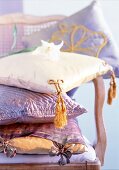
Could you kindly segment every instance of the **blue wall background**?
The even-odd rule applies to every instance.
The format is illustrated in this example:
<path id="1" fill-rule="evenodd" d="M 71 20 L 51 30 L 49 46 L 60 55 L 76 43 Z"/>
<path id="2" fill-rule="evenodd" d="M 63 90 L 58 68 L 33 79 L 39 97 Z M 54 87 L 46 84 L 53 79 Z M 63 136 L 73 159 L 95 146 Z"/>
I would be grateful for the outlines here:
<path id="1" fill-rule="evenodd" d="M 0 14 L 2 14 L 14 12 L 22 12 L 22 11 L 27 14 L 40 15 L 58 14 L 62 14 L 69 15 L 79 10 L 88 5 L 91 1 L 92 0 L 37 0 L 5 0 L 0 0 Z M 118 91 L 118 96 L 116 100 L 114 101 L 112 106 L 107 105 L 106 101 L 105 100 L 104 112 L 103 110 L 105 123 L 107 134 L 108 144 L 106 153 L 105 164 L 102 169 L 106 170 L 110 170 L 119 169 L 119 146 L 118 148 L 119 142 L 119 130 L 118 132 L 119 126 L 119 79 L 117 79 Z M 95 139 L 95 129 L 93 121 L 94 121 L 93 111 L 93 107 L 92 105 L 94 98 L 94 94 L 93 85 L 94 84 L 90 83 L 89 84 L 85 84 L 80 87 L 78 91 L 74 96 L 78 102 L 83 104 L 89 111 L 89 113 L 81 116 L 79 118 L 79 122 L 83 132 L 86 137 L 92 141 Z M 119 24 L 118 20 L 119 12 L 119 0 L 100 0 L 100 1 L 102 5 L 102 9 L 106 20 L 118 45 L 119 47 Z M 107 92 L 109 85 L 109 80 L 104 80 L 106 92 Z"/>

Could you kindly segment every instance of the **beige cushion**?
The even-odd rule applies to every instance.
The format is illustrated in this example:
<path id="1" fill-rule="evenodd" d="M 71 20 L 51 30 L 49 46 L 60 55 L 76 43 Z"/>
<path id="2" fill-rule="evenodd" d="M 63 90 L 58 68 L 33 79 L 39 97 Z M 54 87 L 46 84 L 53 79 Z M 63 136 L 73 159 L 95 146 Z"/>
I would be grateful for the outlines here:
<path id="1" fill-rule="evenodd" d="M 38 55 L 33 55 L 33 53 L 29 52 L 26 53 L 22 53 L 13 55 L 0 59 L 0 84 L 5 84 L 7 85 L 20 87 L 39 92 L 43 92 L 47 93 L 56 91 L 54 85 L 49 85 L 47 81 L 51 79 L 56 80 L 62 79 L 64 82 L 62 86 L 63 91 L 66 92 L 70 90 L 75 87 L 79 86 L 81 84 L 89 81 L 95 78 L 100 75 L 102 75 L 106 73 L 113 68 L 107 64 L 102 60 L 97 58 L 91 57 L 84 55 L 72 53 L 65 52 L 61 52 L 60 55 L 60 59 L 56 61 L 42 59 L 42 57 Z"/>
<path id="2" fill-rule="evenodd" d="M 10 140 L 9 144 L 17 149 L 17 153 L 21 153 L 34 154 L 48 154 L 49 152 L 49 151 L 53 145 L 52 141 L 46 139 L 35 137 L 21 137 L 19 138 L 15 138 Z"/>
<path id="3" fill-rule="evenodd" d="M 56 149 L 52 149 L 50 148 L 54 148 L 53 142 L 49 140 L 43 138 L 35 137 L 22 137 L 18 138 L 10 139 L 9 144 L 17 149 L 17 153 L 24 154 L 49 154 L 50 149 L 51 150 L 55 150 Z M 73 153 L 82 153 L 88 151 L 86 146 L 82 144 L 78 143 L 79 144 L 66 144 L 66 148 L 70 148 L 68 149 Z"/>

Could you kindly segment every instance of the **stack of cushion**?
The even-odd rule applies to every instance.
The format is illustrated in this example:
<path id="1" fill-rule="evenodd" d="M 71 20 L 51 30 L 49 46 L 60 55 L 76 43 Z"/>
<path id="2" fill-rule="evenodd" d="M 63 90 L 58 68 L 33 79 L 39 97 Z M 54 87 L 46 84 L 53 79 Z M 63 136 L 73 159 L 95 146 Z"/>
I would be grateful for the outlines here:
<path id="1" fill-rule="evenodd" d="M 112 67 L 107 64 L 103 60 L 79 54 L 64 52 L 59 52 L 59 58 L 56 60 L 52 60 L 52 55 L 45 57 L 43 53 L 45 49 L 45 55 L 47 55 L 55 49 L 55 45 L 45 42 L 45 48 L 43 45 L 39 47 L 33 52 L 31 52 L 16 54 L 3 58 L 0 61 L 0 122 L 0 137 L 1 143 L 0 150 L 4 152 L 7 156 L 13 157 L 16 153 L 41 154 L 62 155 L 62 149 L 64 150 L 63 154 L 66 159 L 67 164 L 72 154 L 87 152 L 87 147 L 81 132 L 79 126 L 74 118 L 86 112 L 87 112 L 85 108 L 72 100 L 71 98 L 67 96 L 66 92 L 78 86 L 83 83 L 91 80 L 110 71 L 112 71 Z M 61 116 L 63 111 L 60 107 L 66 105 L 66 116 L 68 120 L 66 124 L 62 126 L 62 129 L 56 128 L 53 122 L 58 108 Z M 61 81 L 61 86 L 57 83 Z M 60 105 L 57 107 L 57 102 Z M 50 80 L 51 84 L 48 84 Z M 60 102 L 59 99 L 63 99 Z"/>
<path id="2" fill-rule="evenodd" d="M 86 55 L 73 53 L 74 51 L 60 52 L 59 46 L 52 43 L 43 42 L 42 46 L 40 46 L 32 52 L 24 52 L 8 56 L 0 59 L 0 151 L 4 152 L 7 156 L 12 157 L 17 153 L 22 154 L 45 154 L 58 155 L 66 159 L 66 163 L 69 163 L 69 160 L 72 154 L 78 154 L 89 151 L 75 117 L 87 112 L 85 108 L 74 101 L 65 93 L 77 87 L 83 83 L 89 82 L 97 77 L 108 73 L 112 73 L 112 67 L 102 60 L 101 59 Z M 60 159 L 59 163 L 64 165 L 64 160 Z M 56 124 L 60 121 L 59 125 Z M 55 119 L 55 124 L 53 123 Z"/>
<path id="3" fill-rule="evenodd" d="M 13 157 L 16 153 L 23 154 L 51 154 L 56 155 L 58 154 L 58 150 L 61 145 L 66 148 L 71 154 L 87 152 L 87 148 L 83 137 L 80 129 L 77 123 L 77 121 L 73 118 L 86 112 L 87 112 L 85 108 L 72 100 L 72 99 L 65 94 L 63 96 L 67 109 L 68 122 L 66 127 L 62 129 L 55 128 L 53 121 L 55 114 L 56 99 L 57 99 L 56 95 L 52 95 L 48 94 L 35 92 L 24 89 L 19 88 L 5 85 L 0 85 L 0 150 L 5 153 L 9 157 Z"/>

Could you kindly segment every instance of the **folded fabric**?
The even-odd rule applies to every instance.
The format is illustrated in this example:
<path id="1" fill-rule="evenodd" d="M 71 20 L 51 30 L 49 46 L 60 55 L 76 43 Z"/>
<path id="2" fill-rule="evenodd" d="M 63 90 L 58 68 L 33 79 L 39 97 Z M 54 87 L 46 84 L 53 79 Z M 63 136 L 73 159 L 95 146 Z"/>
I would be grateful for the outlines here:
<path id="1" fill-rule="evenodd" d="M 23 41 L 27 47 L 33 47 L 37 45 L 39 45 L 41 40 L 49 40 L 57 43 L 58 42 L 63 40 L 65 42 L 63 47 L 62 49 L 63 51 L 67 51 L 86 54 L 95 56 L 105 60 L 108 63 L 112 66 L 114 70 L 117 77 L 119 77 L 119 50 L 106 23 L 101 9 L 100 2 L 98 1 L 93 1 L 90 5 L 76 13 L 68 17 L 59 22 L 55 25 L 48 28 L 45 28 L 28 36 L 23 37 Z M 106 79 L 108 76 L 107 74 Z"/>
<path id="2" fill-rule="evenodd" d="M 31 123 L 36 123 L 53 122 L 55 115 L 55 109 L 56 105 L 57 95 L 51 95 L 38 93 L 23 89 L 12 87 L 7 86 L 3 85 L 0 85 L 0 125 L 3 125 L 10 124 L 18 122 Z M 70 117 L 68 118 L 75 117 L 84 113 L 87 112 L 85 108 L 72 100 L 72 99 L 65 94 L 63 96 L 66 105 L 67 111 L 67 116 Z"/>

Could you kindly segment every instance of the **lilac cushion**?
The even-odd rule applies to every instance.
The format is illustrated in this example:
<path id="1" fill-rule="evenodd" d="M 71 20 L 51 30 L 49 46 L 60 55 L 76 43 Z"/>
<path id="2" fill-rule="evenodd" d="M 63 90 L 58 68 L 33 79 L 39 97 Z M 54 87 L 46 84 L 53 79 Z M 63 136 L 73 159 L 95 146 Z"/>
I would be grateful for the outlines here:
<path id="1" fill-rule="evenodd" d="M 0 125 L 3 125 L 10 124 L 18 122 L 27 123 L 36 123 L 53 122 L 55 114 L 56 103 L 57 97 L 56 95 L 51 95 L 38 93 L 30 91 L 23 89 L 12 87 L 1 85 L 0 86 Z M 67 114 L 69 118 L 75 117 L 82 114 L 86 112 L 86 109 L 81 106 L 77 103 L 75 102 L 69 97 L 68 97 L 65 93 L 63 97 L 66 105 L 67 110 Z"/>
<path id="2" fill-rule="evenodd" d="M 23 42 L 29 47 L 35 46 L 40 44 L 41 39 L 46 40 L 51 40 L 55 42 L 59 41 L 64 40 L 65 44 L 62 50 L 67 50 L 71 51 L 71 48 L 73 43 L 73 52 L 76 52 L 96 56 L 92 52 L 93 49 L 95 52 L 96 46 L 99 46 L 104 43 L 101 41 L 104 41 L 103 36 L 101 36 L 99 32 L 103 32 L 106 37 L 107 44 L 103 47 L 98 56 L 103 59 L 109 64 L 113 66 L 116 76 L 119 77 L 119 50 L 116 45 L 116 44 L 113 39 L 109 29 L 105 22 L 101 9 L 100 5 L 98 1 L 93 1 L 90 5 L 78 12 L 64 19 L 57 24 L 49 28 L 46 28 L 29 36 L 23 38 Z M 80 30 L 76 31 L 74 35 L 73 36 L 73 42 L 72 44 L 71 42 L 71 37 L 70 30 L 72 29 L 74 25 L 77 26 L 84 26 L 89 29 L 96 32 L 96 33 L 89 32 L 84 35 L 83 33 L 82 27 Z M 84 38 L 82 43 L 79 45 L 75 46 L 80 38 Z M 105 77 L 108 78 L 108 75 Z M 87 36 L 88 38 L 85 37 Z"/>
<path id="3" fill-rule="evenodd" d="M 75 119 L 70 119 L 69 118 L 68 123 L 63 129 L 59 129 L 55 128 L 53 123 L 41 124 L 23 124 L 17 123 L 9 125 L 0 126 L 0 137 L 4 138 L 5 139 L 10 139 L 18 137 L 33 136 L 39 137 L 43 138 L 48 139 L 61 144 L 72 143 L 78 143 L 85 144 L 84 139 L 82 135 L 81 131 L 77 122 Z"/>

